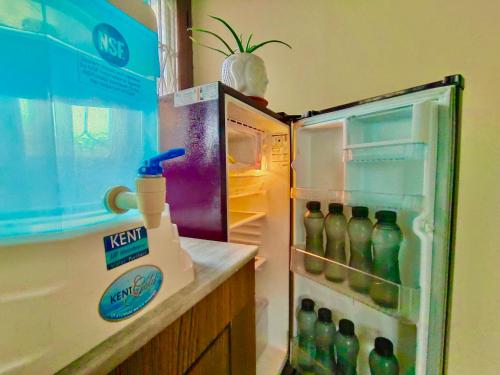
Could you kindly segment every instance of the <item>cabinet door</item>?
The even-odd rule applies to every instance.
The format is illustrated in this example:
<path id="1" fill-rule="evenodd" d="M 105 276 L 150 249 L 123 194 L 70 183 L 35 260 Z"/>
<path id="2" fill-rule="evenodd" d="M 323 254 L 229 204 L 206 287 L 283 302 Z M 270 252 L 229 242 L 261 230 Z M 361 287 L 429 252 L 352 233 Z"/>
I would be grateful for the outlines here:
<path id="1" fill-rule="evenodd" d="M 230 369 L 229 328 L 226 328 L 208 348 L 205 352 L 197 361 L 190 370 L 188 370 L 186 374 L 191 375 L 230 375 Z"/>

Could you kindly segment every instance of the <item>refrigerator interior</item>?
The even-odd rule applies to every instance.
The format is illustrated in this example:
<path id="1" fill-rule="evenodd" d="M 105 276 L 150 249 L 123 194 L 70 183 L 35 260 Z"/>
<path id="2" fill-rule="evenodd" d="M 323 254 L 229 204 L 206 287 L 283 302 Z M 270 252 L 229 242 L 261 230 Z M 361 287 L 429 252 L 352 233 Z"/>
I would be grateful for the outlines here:
<path id="1" fill-rule="evenodd" d="M 256 298 L 257 374 L 277 374 L 287 360 L 289 339 L 289 260 L 290 224 L 290 127 L 230 96 L 225 98 L 228 207 L 228 237 L 230 242 L 258 245 L 259 249 L 256 261 Z"/>
<path id="2" fill-rule="evenodd" d="M 435 217 L 435 201 L 438 141 L 438 127 L 444 132 L 449 131 L 451 107 L 452 87 L 442 87 L 357 106 L 312 117 L 293 124 L 293 237 L 291 252 L 291 269 L 294 273 L 293 324 L 296 338 L 296 318 L 300 301 L 305 297 L 314 299 L 317 308 L 324 307 L 331 309 L 338 329 L 339 319 L 346 318 L 354 322 L 360 343 L 358 359 L 358 374 L 369 374 L 368 355 L 377 336 L 387 337 L 393 342 L 402 374 L 430 374 L 439 351 L 444 330 L 442 296 L 433 295 L 431 307 L 431 271 L 433 266 L 439 276 L 432 281 L 444 290 L 446 285 L 446 267 L 439 271 L 435 266 L 446 257 L 444 242 L 440 241 L 444 237 L 445 225 Z M 302 220 L 309 200 L 319 200 L 324 215 L 328 214 L 328 202 L 344 203 L 344 214 L 349 221 L 352 206 L 368 206 L 370 220 L 375 223 L 374 212 L 383 209 L 395 211 L 404 237 L 399 254 L 401 285 L 385 281 L 397 290 L 398 302 L 395 308 L 380 307 L 369 296 L 350 289 L 346 280 L 339 283 L 329 282 L 323 274 L 313 275 L 304 269 L 305 231 Z M 291 340 L 292 364 L 297 350 L 296 340 Z M 346 274 L 360 272 L 338 262 L 345 270 Z M 346 235 L 346 253 L 349 260 L 349 242 Z M 449 167 L 443 158 L 441 169 Z M 375 276 L 370 276 L 375 281 L 382 281 Z M 434 337 L 429 337 L 430 326 Z M 433 363 L 427 362 L 431 355 Z"/>

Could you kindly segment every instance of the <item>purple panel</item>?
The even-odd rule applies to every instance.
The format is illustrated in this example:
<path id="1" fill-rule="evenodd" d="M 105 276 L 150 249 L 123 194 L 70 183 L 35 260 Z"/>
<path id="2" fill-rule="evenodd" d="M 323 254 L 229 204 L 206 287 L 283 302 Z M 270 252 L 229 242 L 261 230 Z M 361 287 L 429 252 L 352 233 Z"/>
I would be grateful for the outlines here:
<path id="1" fill-rule="evenodd" d="M 220 142 L 219 99 L 178 107 L 173 106 L 173 95 L 160 100 L 160 152 L 173 147 L 185 147 L 187 153 L 184 157 L 168 161 L 164 164 L 165 174 L 167 181 L 167 201 L 170 206 L 172 221 L 178 225 L 180 235 L 190 237 L 222 241 L 227 241 L 227 223 L 226 214 L 227 204 L 225 196 L 225 156 L 225 152 Z"/>

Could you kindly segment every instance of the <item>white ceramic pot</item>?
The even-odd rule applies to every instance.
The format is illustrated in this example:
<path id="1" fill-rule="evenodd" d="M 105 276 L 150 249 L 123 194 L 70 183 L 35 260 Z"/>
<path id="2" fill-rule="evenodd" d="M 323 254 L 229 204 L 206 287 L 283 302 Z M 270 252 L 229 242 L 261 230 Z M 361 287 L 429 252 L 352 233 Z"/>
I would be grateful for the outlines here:
<path id="1" fill-rule="evenodd" d="M 236 53 L 226 58 L 222 65 L 222 82 L 246 95 L 257 97 L 264 98 L 268 83 L 268 79 L 264 61 L 257 55 L 249 53 Z"/>

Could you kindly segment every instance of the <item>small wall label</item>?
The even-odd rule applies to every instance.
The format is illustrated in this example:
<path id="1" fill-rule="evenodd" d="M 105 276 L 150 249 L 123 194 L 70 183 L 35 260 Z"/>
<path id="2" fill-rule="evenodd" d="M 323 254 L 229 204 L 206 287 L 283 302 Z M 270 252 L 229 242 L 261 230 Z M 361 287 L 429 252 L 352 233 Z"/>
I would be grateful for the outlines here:
<path id="1" fill-rule="evenodd" d="M 103 239 L 105 251 L 106 265 L 108 270 L 110 270 L 131 261 L 149 254 L 149 247 L 146 227 L 140 227 L 106 236 Z"/>
<path id="2" fill-rule="evenodd" d="M 110 321 L 119 321 L 127 318 L 144 308 L 149 303 L 154 299 L 162 285 L 163 279 L 163 275 L 160 269 L 151 265 L 137 267 L 123 274 L 108 287 L 102 296 L 99 305 L 99 313 L 103 319 Z"/>

